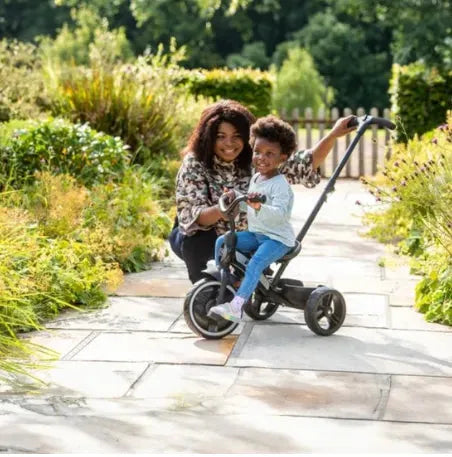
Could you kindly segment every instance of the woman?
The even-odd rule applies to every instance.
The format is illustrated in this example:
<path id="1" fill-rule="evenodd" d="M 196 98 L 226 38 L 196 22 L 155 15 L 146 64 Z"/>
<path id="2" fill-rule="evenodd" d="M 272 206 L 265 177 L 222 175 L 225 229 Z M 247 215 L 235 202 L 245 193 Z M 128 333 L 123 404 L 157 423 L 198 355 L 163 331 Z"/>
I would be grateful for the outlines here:
<path id="1" fill-rule="evenodd" d="M 226 188 L 235 189 L 242 193 L 247 193 L 252 172 L 251 168 L 252 152 L 249 142 L 250 125 L 255 121 L 254 116 L 239 103 L 231 100 L 223 100 L 211 105 L 204 110 L 198 123 L 194 130 L 184 151 L 184 158 L 176 179 L 177 224 L 170 235 L 170 243 L 173 250 L 186 264 L 192 284 L 199 280 L 208 260 L 213 258 L 216 238 L 228 230 L 227 223 L 218 207 L 218 200 Z M 280 170 L 292 185 L 302 183 L 308 187 L 313 187 L 320 182 L 320 175 L 317 169 L 332 148 L 336 139 L 357 127 L 348 128 L 347 124 L 352 116 L 338 120 L 331 131 L 310 150 L 296 152 L 286 161 Z M 247 230 L 246 212 L 240 212 L 236 222 L 237 230 Z"/>

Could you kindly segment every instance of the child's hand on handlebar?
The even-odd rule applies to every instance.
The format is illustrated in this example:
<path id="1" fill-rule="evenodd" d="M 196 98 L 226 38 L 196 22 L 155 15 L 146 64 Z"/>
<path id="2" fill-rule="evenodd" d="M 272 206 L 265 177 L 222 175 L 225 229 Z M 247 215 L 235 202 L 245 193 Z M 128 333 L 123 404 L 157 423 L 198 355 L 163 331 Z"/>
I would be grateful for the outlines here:
<path id="1" fill-rule="evenodd" d="M 253 201 L 250 200 L 257 197 L 261 197 L 261 194 L 257 192 L 250 192 L 252 193 L 248 193 L 248 199 L 246 202 L 249 206 L 258 211 L 260 210 L 261 206 L 261 202 Z"/>

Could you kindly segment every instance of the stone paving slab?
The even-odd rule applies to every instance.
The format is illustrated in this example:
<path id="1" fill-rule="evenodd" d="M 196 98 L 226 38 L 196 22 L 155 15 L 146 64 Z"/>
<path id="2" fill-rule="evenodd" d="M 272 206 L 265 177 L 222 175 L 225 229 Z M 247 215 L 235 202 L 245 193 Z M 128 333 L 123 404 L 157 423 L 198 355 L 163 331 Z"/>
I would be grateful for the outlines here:
<path id="1" fill-rule="evenodd" d="M 358 228 L 345 225 L 320 224 L 314 224 L 302 242 L 302 250 L 299 256 L 329 256 L 342 257 L 346 256 L 362 260 L 374 261 L 379 258 L 383 258 L 385 254 L 385 247 L 375 241 L 361 237 L 358 233 Z M 302 221 L 293 221 L 294 229 L 296 233 L 302 228 Z"/>
<path id="2" fill-rule="evenodd" d="M 433 425 L 375 421 L 256 415 L 217 416 L 211 415 L 207 421 L 204 415 L 177 412 L 137 414 L 134 405 L 128 410 L 109 415 L 105 412 L 108 408 L 105 401 L 99 404 L 95 414 L 82 416 L 45 416 L 32 413 L 12 416 L 0 416 L 2 431 L 0 438 L 0 448 L 9 452 L 56 453 L 142 453 L 333 453 L 366 453 L 371 452 L 412 453 L 424 453 L 449 452 L 452 448 L 452 425 Z"/>
<path id="3" fill-rule="evenodd" d="M 244 331 L 242 335 L 250 334 L 246 340 L 242 340 L 228 361 L 228 366 L 253 366 L 262 367 L 361 372 L 366 373 L 452 376 L 452 333 L 408 331 L 343 327 L 334 335 L 327 337 L 320 337 L 313 334 L 306 326 L 282 325 L 264 325 L 254 326 L 249 333 Z"/>
<path id="4" fill-rule="evenodd" d="M 229 336 L 219 340 L 206 340 L 190 335 L 181 335 L 173 333 L 141 332 L 103 332 L 72 356 L 72 360 L 97 361 L 124 361 L 139 362 L 184 363 L 204 364 L 223 365 L 229 356 L 237 337 Z"/>
<path id="5" fill-rule="evenodd" d="M 285 271 L 284 276 L 290 278 L 299 279 L 303 281 L 319 281 L 326 277 L 332 279 L 336 276 L 346 276 L 354 279 L 355 281 L 362 276 L 369 277 L 373 277 L 378 281 L 381 277 L 381 270 L 375 261 L 363 261 L 346 257 L 303 256 L 301 255 L 292 260 Z"/>
<path id="6" fill-rule="evenodd" d="M 75 347 L 80 344 L 90 336 L 92 332 L 89 330 L 58 330 L 50 329 L 46 331 L 31 332 L 24 335 L 24 338 L 31 340 L 33 343 L 44 346 L 57 352 L 62 358 L 71 351 Z"/>
<path id="7" fill-rule="evenodd" d="M 109 306 L 101 310 L 81 312 L 73 311 L 69 311 L 62 314 L 55 320 L 46 324 L 46 328 L 71 329 L 110 330 L 136 330 L 159 331 L 167 331 L 180 316 L 183 310 L 183 301 L 179 298 L 145 297 L 108 297 Z"/>
<path id="8" fill-rule="evenodd" d="M 90 362 L 68 361 L 57 361 L 47 370 L 40 370 L 35 372 L 36 376 L 47 384 L 35 391 L 33 395 L 57 397 L 85 397 L 116 398 L 125 395 L 136 380 L 142 375 L 149 365 L 148 363 L 114 362 Z M 0 395 L 0 400 L 8 395 L 15 395 L 20 394 L 22 389 L 5 385 Z"/>
<path id="9" fill-rule="evenodd" d="M 444 324 L 426 322 L 424 314 L 418 312 L 412 308 L 391 306 L 390 309 L 390 316 L 391 328 L 396 329 L 422 330 L 426 331 L 443 332 L 452 332 L 452 327 Z"/>
<path id="10" fill-rule="evenodd" d="M 391 305 L 398 306 L 407 306 L 412 307 L 414 303 L 414 289 L 417 282 L 415 281 L 391 280 L 387 280 L 380 277 L 365 275 L 360 276 L 354 275 L 345 275 L 343 271 L 330 276 L 332 286 L 343 293 L 351 292 L 362 293 L 388 294 L 390 296 L 389 300 Z M 395 303 L 400 303 L 400 305 L 395 305 Z"/>
<path id="11" fill-rule="evenodd" d="M 414 416 L 420 421 L 431 423 L 444 424 L 452 424 L 452 377 L 431 377 L 409 376 L 399 376 L 395 375 L 391 377 L 391 385 L 386 412 L 383 417 L 384 420 L 413 421 Z"/>
<path id="12" fill-rule="evenodd" d="M 167 410 L 184 407 L 186 411 L 195 411 L 205 414 L 241 415 L 251 411 L 265 415 L 293 415 L 371 419 L 376 419 L 383 413 L 379 410 L 385 405 L 386 392 L 389 388 L 389 376 L 371 374 L 318 372 L 294 370 L 275 370 L 248 368 L 193 366 L 179 365 L 180 366 L 158 365 L 144 375 L 130 393 L 132 398 L 155 399 L 167 400 L 163 404 Z"/>
<path id="13" fill-rule="evenodd" d="M 173 278 L 166 279 L 160 278 L 144 279 L 140 279 L 136 277 L 131 278 L 127 278 L 121 286 L 116 290 L 115 294 L 119 296 L 142 296 L 165 297 L 185 297 L 191 286 L 190 280 L 184 279 L 171 279 Z"/>

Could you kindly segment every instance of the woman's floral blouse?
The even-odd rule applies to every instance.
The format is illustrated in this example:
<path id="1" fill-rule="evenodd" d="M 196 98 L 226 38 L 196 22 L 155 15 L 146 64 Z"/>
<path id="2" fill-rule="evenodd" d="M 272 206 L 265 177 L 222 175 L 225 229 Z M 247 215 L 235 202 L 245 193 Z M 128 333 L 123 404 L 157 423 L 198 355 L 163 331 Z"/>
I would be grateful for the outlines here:
<path id="1" fill-rule="evenodd" d="M 188 153 L 184 158 L 176 179 L 176 205 L 180 231 L 189 236 L 200 230 L 210 230 L 213 226 L 199 226 L 196 221 L 202 209 L 216 205 L 225 188 L 235 189 L 242 193 L 247 193 L 252 172 L 248 172 L 237 167 L 234 162 L 225 162 L 215 155 L 213 169 L 209 170 L 200 162 L 196 158 L 193 153 Z M 301 151 L 292 155 L 282 166 L 280 170 L 286 177 L 291 184 L 303 184 L 307 187 L 313 187 L 321 181 L 319 171 L 312 168 L 312 151 Z M 240 212 L 236 220 L 237 230 L 247 230 L 246 212 Z M 228 229 L 228 221 L 220 220 L 214 225 L 218 235 L 225 233 Z"/>

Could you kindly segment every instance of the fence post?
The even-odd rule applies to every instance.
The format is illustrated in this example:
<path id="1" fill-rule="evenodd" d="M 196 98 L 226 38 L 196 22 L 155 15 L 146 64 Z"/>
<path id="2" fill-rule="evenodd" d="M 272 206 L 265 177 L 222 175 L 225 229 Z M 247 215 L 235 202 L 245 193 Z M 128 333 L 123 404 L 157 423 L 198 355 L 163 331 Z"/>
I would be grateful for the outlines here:
<path id="1" fill-rule="evenodd" d="M 349 161 L 348 159 L 348 161 L 345 168 L 346 168 L 345 175 L 346 177 L 350 177 L 351 175 L 351 156 Z M 352 110 L 349 108 L 345 108 L 343 112 L 344 112 L 344 117 L 345 117 L 352 114 Z M 345 142 L 346 144 L 346 150 L 350 144 L 350 134 L 346 134 Z"/>
<path id="2" fill-rule="evenodd" d="M 377 170 L 378 148 L 378 128 L 376 124 L 373 124 L 371 127 L 372 136 L 371 143 L 372 154 L 371 163 L 372 167 L 371 168 L 371 175 L 375 175 Z M 379 113 L 377 107 L 372 107 L 369 114 L 373 117 L 379 117 Z"/>
<path id="3" fill-rule="evenodd" d="M 385 129 L 385 140 L 386 156 L 386 160 L 388 160 L 391 156 L 390 137 L 390 133 L 389 129 Z M 390 119 L 390 110 L 389 108 L 385 108 L 383 112 L 383 117 L 387 119 Z"/>
<path id="4" fill-rule="evenodd" d="M 323 138 L 325 127 L 325 111 L 324 107 L 320 107 L 318 111 L 317 116 L 319 132 L 319 141 Z M 320 170 L 322 178 L 323 177 L 325 177 L 325 161 L 323 161 L 320 166 Z"/>
<path id="5" fill-rule="evenodd" d="M 359 148 L 358 165 L 358 176 L 362 176 L 365 174 L 364 157 L 364 135 L 360 138 L 358 148 Z M 360 107 L 357 110 L 357 116 L 359 117 L 364 116 L 365 112 L 364 108 Z"/>
<path id="6" fill-rule="evenodd" d="M 333 150 L 333 156 L 332 171 L 333 173 L 338 164 L 338 141 L 337 139 L 334 143 Z M 331 118 L 332 124 L 333 126 L 335 122 L 339 117 L 339 112 L 338 108 L 334 107 L 336 108 L 332 108 L 331 113 Z"/>
<path id="7" fill-rule="evenodd" d="M 312 108 L 307 107 L 305 110 L 305 118 L 306 122 L 305 126 L 306 130 L 306 149 L 310 149 L 312 145 L 312 122 L 311 124 L 312 118 Z"/>

